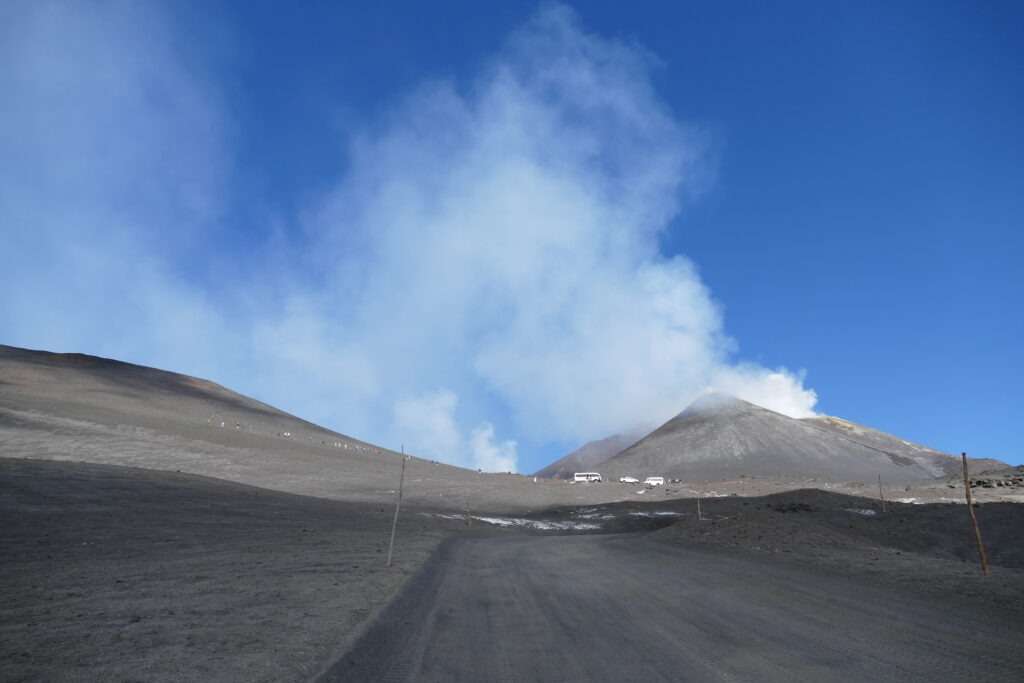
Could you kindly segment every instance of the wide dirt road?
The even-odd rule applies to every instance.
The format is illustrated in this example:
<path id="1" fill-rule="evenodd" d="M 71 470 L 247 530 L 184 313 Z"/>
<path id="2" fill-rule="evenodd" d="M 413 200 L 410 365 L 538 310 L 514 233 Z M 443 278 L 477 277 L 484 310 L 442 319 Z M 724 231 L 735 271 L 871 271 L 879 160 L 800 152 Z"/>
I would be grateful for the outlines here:
<path id="1" fill-rule="evenodd" d="M 459 539 L 445 546 L 348 656 L 335 664 L 322 680 L 343 681 L 1017 681 L 1024 680 L 1023 633 L 1019 619 L 985 613 L 960 600 L 943 601 L 856 579 L 826 575 L 790 564 L 704 549 L 674 546 L 629 536 L 522 537 Z"/>

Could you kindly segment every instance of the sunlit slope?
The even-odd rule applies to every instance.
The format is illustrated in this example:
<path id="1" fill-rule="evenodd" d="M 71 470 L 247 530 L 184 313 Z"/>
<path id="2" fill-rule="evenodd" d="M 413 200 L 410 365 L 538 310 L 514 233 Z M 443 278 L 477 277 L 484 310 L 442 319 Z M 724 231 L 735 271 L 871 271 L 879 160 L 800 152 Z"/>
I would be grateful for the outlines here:
<path id="1" fill-rule="evenodd" d="M 296 494 L 392 505 L 403 467 L 399 453 L 328 430 L 211 382 L 181 374 L 80 354 L 58 354 L 0 346 L 0 457 L 76 461 L 174 471 L 207 476 Z M 614 499 L 625 492 L 610 489 L 574 487 L 563 482 L 506 474 L 487 474 L 412 456 L 405 465 L 404 500 L 421 507 L 459 511 L 521 512 L 567 503 L 586 504 Z"/>
<path id="2" fill-rule="evenodd" d="M 0 406 L 21 410 L 35 410 L 64 417 L 112 425 L 125 424 L 182 430 L 210 427 L 260 435 L 281 436 L 310 441 L 335 440 L 352 446 L 363 443 L 323 428 L 210 381 L 182 374 L 84 354 L 35 351 L 0 345 Z"/>
<path id="3" fill-rule="evenodd" d="M 962 470 L 961 457 L 945 453 L 874 429 L 832 416 L 820 416 L 802 420 L 810 424 L 836 433 L 850 440 L 868 447 L 913 460 L 937 477 L 960 477 Z M 968 458 L 971 473 L 994 469 L 1005 468 L 1006 464 L 998 460 L 981 458 Z"/>
<path id="4" fill-rule="evenodd" d="M 811 479 L 840 482 L 855 481 L 874 482 L 879 475 L 888 483 L 927 481 L 943 477 L 945 470 L 927 458 L 912 457 L 897 449 L 886 449 L 870 443 L 861 443 L 834 429 L 823 426 L 817 422 L 794 419 L 730 396 L 712 394 L 702 398 L 641 440 L 610 459 L 603 465 L 603 473 L 613 477 L 629 474 L 637 476 L 660 475 L 690 480 L 720 480 L 748 476 L 798 480 Z"/>
<path id="5" fill-rule="evenodd" d="M 0 448 L 3 456 L 80 461 L 187 472 L 296 493 L 354 499 L 387 499 L 396 486 L 401 461 L 399 454 L 316 425 L 214 383 L 186 375 L 82 354 L 60 354 L 0 346 Z M 432 492 L 443 506 L 446 491 L 475 476 L 476 472 L 413 458 L 408 469 L 424 481 L 438 481 Z"/>

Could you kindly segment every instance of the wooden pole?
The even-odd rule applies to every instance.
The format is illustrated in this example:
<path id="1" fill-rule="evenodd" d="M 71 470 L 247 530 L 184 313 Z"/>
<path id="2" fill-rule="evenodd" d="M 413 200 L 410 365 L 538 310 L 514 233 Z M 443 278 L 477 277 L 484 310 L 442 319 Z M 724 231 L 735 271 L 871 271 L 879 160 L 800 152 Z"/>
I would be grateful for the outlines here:
<path id="1" fill-rule="evenodd" d="M 962 453 L 962 464 L 966 501 L 973 527 L 983 575 L 988 575 L 989 571 L 987 557 L 980 532 L 974 508 L 969 478 L 967 458 L 966 453 Z"/>
<path id="2" fill-rule="evenodd" d="M 880 499 L 882 512 L 885 513 L 886 511 L 886 502 L 883 491 L 881 474 L 878 475 L 879 493 Z"/>
<path id="3" fill-rule="evenodd" d="M 400 484 L 397 495 L 395 512 L 391 531 L 387 561 L 387 567 L 392 566 L 393 549 L 399 515 L 402 499 L 404 483 L 404 473 L 407 458 L 404 453 L 404 443 L 402 446 L 402 462 L 400 480 Z"/>
<path id="4" fill-rule="evenodd" d="M 697 502 L 698 520 L 703 520 L 702 505 L 702 499 L 700 494 L 698 492 Z"/>

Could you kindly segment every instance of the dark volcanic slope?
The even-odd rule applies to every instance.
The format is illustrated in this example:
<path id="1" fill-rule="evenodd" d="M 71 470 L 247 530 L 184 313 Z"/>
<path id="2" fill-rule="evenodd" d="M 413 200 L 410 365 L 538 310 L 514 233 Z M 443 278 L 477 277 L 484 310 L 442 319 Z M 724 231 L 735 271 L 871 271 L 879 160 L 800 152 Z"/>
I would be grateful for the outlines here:
<path id="1" fill-rule="evenodd" d="M 127 417 L 133 425 L 168 427 L 170 422 L 189 427 L 202 424 L 254 434 L 279 436 L 286 433 L 295 438 L 319 441 L 323 439 L 338 440 L 353 447 L 363 442 L 335 433 L 210 381 L 168 371 L 82 354 L 51 353 L 0 345 L 0 404 L 21 410 L 37 410 L 66 417 L 113 425 L 125 423 Z"/>
<path id="2" fill-rule="evenodd" d="M 402 466 L 400 454 L 327 430 L 211 382 L 181 374 L 80 354 L 59 354 L 0 346 L 0 453 L 3 457 L 87 462 L 191 473 L 299 494 L 364 501 L 393 501 Z M 405 470 L 405 501 L 435 508 L 481 511 L 527 510 L 570 502 L 584 504 L 611 499 L 626 492 L 598 487 L 573 487 L 559 481 L 531 479 L 517 475 L 486 474 L 412 457 Z"/>
<path id="3" fill-rule="evenodd" d="M 82 354 L 60 354 L 0 346 L 0 452 L 7 457 L 81 461 L 193 473 L 301 494 L 358 499 L 390 499 L 400 469 L 401 455 L 323 428 L 209 381 L 176 373 Z M 479 475 L 459 468 L 413 459 L 408 467 L 421 481 L 441 480 L 441 487 L 430 494 L 443 507 L 447 490 Z"/>
<path id="4" fill-rule="evenodd" d="M 0 459 L 0 681 L 200 681 L 239 682 L 308 680 L 355 630 L 431 554 L 442 534 L 422 515 L 402 515 L 392 569 L 383 566 L 391 523 L 391 508 L 290 495 L 191 475 L 92 464 Z"/>
<path id="5" fill-rule="evenodd" d="M 843 435 L 817 425 L 788 417 L 729 396 L 714 394 L 704 397 L 640 441 L 611 459 L 604 466 L 604 473 L 614 477 L 629 474 L 636 476 L 660 475 L 691 480 L 733 479 L 741 475 L 796 479 L 813 478 L 829 481 L 873 481 L 880 475 L 889 483 L 936 479 L 936 472 L 913 459 L 858 443 Z"/>
<path id="6" fill-rule="evenodd" d="M 637 434 L 617 434 L 603 439 L 589 442 L 578 449 L 538 471 L 534 476 L 559 479 L 572 479 L 574 472 L 589 471 L 601 465 L 618 453 L 627 448 L 638 440 L 641 435 Z"/>
<path id="7" fill-rule="evenodd" d="M 937 477 L 960 477 L 962 468 L 961 458 L 918 444 L 907 441 L 883 432 L 832 416 L 821 416 L 801 420 L 807 423 L 835 433 L 868 447 L 913 460 L 931 472 Z M 1001 461 L 990 459 L 972 459 L 968 460 L 971 472 L 978 472 L 1006 467 Z"/>

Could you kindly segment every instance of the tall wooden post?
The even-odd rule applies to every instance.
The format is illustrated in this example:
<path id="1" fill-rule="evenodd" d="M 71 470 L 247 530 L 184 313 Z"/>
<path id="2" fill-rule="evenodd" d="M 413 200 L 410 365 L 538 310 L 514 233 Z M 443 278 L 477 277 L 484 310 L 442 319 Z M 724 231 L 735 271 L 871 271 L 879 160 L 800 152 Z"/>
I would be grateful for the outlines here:
<path id="1" fill-rule="evenodd" d="M 698 520 L 704 520 L 702 509 L 702 498 L 699 492 L 698 494 L 697 501 Z"/>
<path id="2" fill-rule="evenodd" d="M 881 503 L 881 509 L 884 514 L 886 511 L 886 502 L 883 491 L 881 474 L 879 474 L 878 477 L 879 491 L 879 495 Z"/>
<path id="3" fill-rule="evenodd" d="M 981 567 L 983 575 L 988 575 L 989 571 L 987 558 L 974 508 L 969 478 L 967 458 L 966 453 L 962 453 L 962 463 L 965 492 L 967 506 L 973 526 Z"/>
<path id="4" fill-rule="evenodd" d="M 400 480 L 400 484 L 397 495 L 395 512 L 393 522 L 390 538 L 387 560 L 387 567 L 392 566 L 393 549 L 400 509 L 402 500 L 404 483 L 404 473 L 407 458 L 404 453 L 404 443 L 402 446 L 402 462 Z"/>

